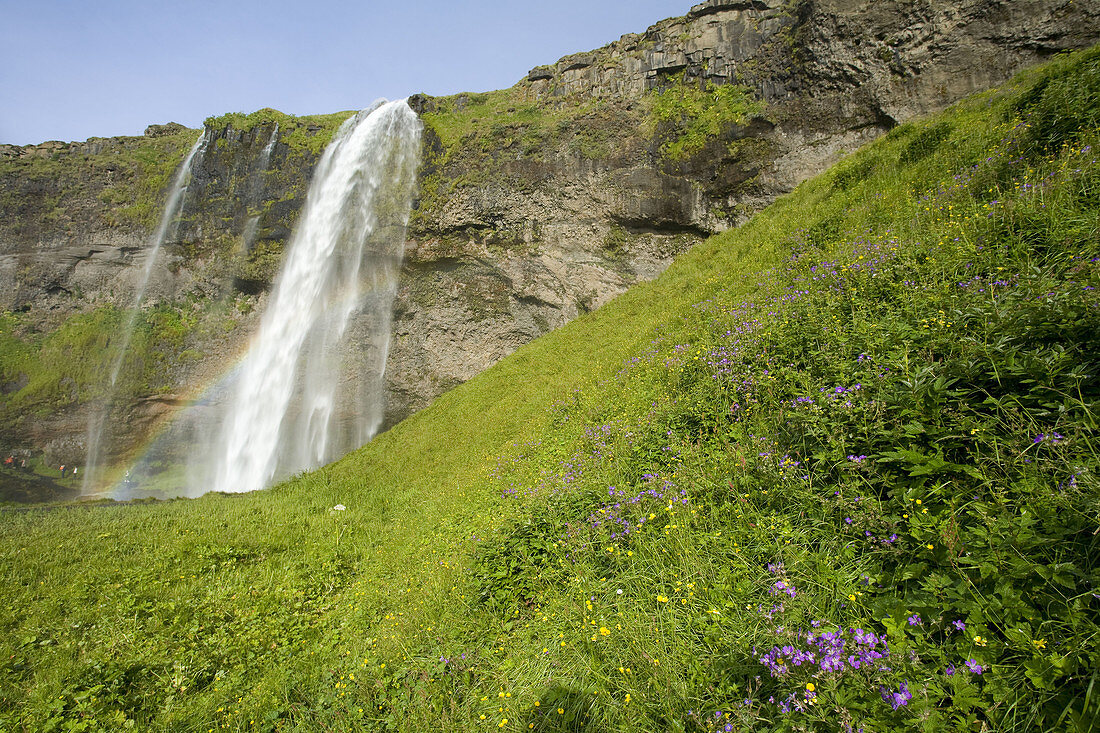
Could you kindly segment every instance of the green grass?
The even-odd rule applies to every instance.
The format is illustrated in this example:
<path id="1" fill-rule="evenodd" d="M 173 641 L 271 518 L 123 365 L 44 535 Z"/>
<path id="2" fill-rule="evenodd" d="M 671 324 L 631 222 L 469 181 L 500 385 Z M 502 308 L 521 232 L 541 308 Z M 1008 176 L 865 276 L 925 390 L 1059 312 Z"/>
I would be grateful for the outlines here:
<path id="1" fill-rule="evenodd" d="M 479 93 L 453 95 L 432 100 L 431 108 L 422 116 L 425 122 L 436 134 L 446 148 L 453 148 L 463 141 L 473 138 L 484 138 L 486 148 L 503 135 L 517 137 L 525 148 L 532 148 L 542 143 L 552 134 L 559 120 L 577 114 L 580 110 L 574 108 L 558 110 L 528 99 L 515 88 Z"/>
<path id="2" fill-rule="evenodd" d="M 0 520 L 0 728 L 16 730 L 484 730 L 597 731 L 736 730 L 1095 730 L 1099 723 L 1098 482 L 1100 183 L 1090 85 L 1073 83 L 1097 71 L 1100 52 L 1070 56 L 957 106 L 941 118 L 904 125 L 735 229 L 692 249 L 659 278 L 529 345 L 336 464 L 254 494 L 125 506 L 87 506 L 5 513 Z M 830 672 L 792 660 L 827 631 L 846 640 L 845 661 Z M 854 669 L 846 654 L 884 653 Z M 1069 109 L 1086 123 L 1063 128 Z"/>
<path id="3" fill-rule="evenodd" d="M 55 411 L 69 405 L 93 401 L 105 396 L 104 374 L 110 373 L 116 360 L 119 334 L 128 316 L 117 308 L 106 306 L 70 316 L 56 328 L 44 333 L 33 331 L 22 314 L 0 314 L 0 378 L 13 386 L 0 400 L 0 409 L 7 411 L 12 419 L 24 413 Z M 236 324 L 235 304 L 215 301 L 198 310 L 187 302 L 159 304 L 138 313 L 116 387 L 123 401 L 138 395 L 173 389 L 173 372 L 180 364 L 180 354 L 193 344 L 199 344 Z"/>
<path id="4" fill-rule="evenodd" d="M 208 118 L 204 122 L 205 126 L 214 129 L 223 129 L 228 126 L 242 132 L 248 132 L 260 125 L 273 126 L 277 124 L 280 129 L 280 141 L 297 153 L 308 153 L 313 156 L 319 156 L 330 141 L 341 124 L 353 115 L 356 111 L 345 111 L 322 115 L 296 116 L 286 114 L 270 108 L 264 108 L 251 113 L 236 112 Z"/>
<path id="5" fill-rule="evenodd" d="M 81 217 L 92 215 L 102 217 L 101 225 L 153 228 L 159 215 L 162 193 L 199 132 L 185 128 L 176 133 L 157 137 L 138 137 L 118 138 L 102 141 L 103 149 L 97 154 L 56 153 L 48 157 L 12 158 L 0 162 L 0 178 L 4 191 L 0 195 L 0 208 L 9 220 L 5 223 L 11 232 L 19 234 L 22 229 L 45 221 L 51 226 L 82 227 L 87 224 Z"/>

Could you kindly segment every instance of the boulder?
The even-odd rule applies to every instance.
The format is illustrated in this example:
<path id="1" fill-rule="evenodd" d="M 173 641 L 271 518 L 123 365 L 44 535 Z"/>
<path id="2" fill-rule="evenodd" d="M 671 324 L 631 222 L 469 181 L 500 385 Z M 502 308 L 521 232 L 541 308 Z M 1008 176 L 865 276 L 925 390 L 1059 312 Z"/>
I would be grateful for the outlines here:
<path id="1" fill-rule="evenodd" d="M 174 122 L 170 122 L 165 124 L 153 124 L 148 126 L 144 132 L 144 136 L 149 137 L 161 137 L 173 135 L 186 130 L 187 128 L 181 124 Z"/>

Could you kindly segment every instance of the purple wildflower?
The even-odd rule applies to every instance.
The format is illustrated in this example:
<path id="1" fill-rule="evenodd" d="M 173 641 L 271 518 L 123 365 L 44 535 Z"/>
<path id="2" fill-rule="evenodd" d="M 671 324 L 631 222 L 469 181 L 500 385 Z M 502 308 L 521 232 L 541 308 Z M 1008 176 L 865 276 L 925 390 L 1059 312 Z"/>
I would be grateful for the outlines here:
<path id="1" fill-rule="evenodd" d="M 907 705 L 912 696 L 907 687 L 907 683 L 903 681 L 900 685 L 898 693 L 890 692 L 885 686 L 880 688 L 881 695 L 884 701 L 888 702 L 894 711 Z"/>
<path id="2" fill-rule="evenodd" d="M 797 593 L 795 588 L 782 580 L 778 580 L 774 584 L 773 588 L 769 591 L 774 595 L 781 592 L 785 593 L 792 598 L 796 597 Z"/>

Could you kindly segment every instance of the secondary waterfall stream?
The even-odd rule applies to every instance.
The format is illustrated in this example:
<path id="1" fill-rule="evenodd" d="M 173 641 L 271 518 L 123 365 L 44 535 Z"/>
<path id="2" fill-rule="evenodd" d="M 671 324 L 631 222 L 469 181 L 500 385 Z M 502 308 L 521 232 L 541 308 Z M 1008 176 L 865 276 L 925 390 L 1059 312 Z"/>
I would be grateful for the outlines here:
<path id="1" fill-rule="evenodd" d="M 97 409 L 93 410 L 86 435 L 86 458 L 81 493 L 87 493 L 101 478 L 103 444 L 109 416 L 114 403 L 114 395 L 118 380 L 134 331 L 138 314 L 161 250 L 166 240 L 174 234 L 192 175 L 192 164 L 206 146 L 207 138 L 205 132 L 196 141 L 179 167 L 173 180 L 160 221 L 149 246 L 145 263 L 136 285 L 133 302 L 112 345 L 114 353 L 106 386 L 106 394 Z"/>
<path id="2" fill-rule="evenodd" d="M 266 174 L 274 148 L 279 136 L 279 126 L 276 122 L 269 138 L 268 142 L 263 149 L 254 173 L 249 184 L 249 202 L 254 204 L 260 201 L 263 193 L 263 179 Z M 250 251 L 255 243 L 260 217 L 260 213 L 252 213 L 244 226 L 242 251 L 246 253 Z"/>
<path id="3" fill-rule="evenodd" d="M 419 157 L 421 122 L 404 100 L 382 103 L 355 115 L 341 126 L 317 165 L 298 226 L 289 243 L 282 269 L 275 282 L 259 329 L 220 406 L 215 429 L 207 431 L 207 442 L 192 451 L 188 496 L 210 491 L 243 492 L 262 488 L 274 480 L 321 465 L 367 442 L 381 426 L 383 406 L 383 376 L 389 344 L 392 313 Z"/>

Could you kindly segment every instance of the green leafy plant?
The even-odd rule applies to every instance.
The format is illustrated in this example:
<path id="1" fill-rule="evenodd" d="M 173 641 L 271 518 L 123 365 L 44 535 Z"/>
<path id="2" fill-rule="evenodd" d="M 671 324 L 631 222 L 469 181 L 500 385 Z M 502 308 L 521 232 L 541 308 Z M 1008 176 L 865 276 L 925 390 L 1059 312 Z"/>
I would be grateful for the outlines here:
<path id="1" fill-rule="evenodd" d="M 729 132 L 731 128 L 747 123 L 752 117 L 763 114 L 766 108 L 764 103 L 756 99 L 749 88 L 732 84 L 718 86 L 710 82 L 703 86 L 689 82 L 679 76 L 672 79 L 668 87 L 653 92 L 647 101 L 647 123 L 659 142 L 661 154 L 668 159 L 675 161 L 683 160 L 700 151 L 708 141 L 716 139 Z"/>

